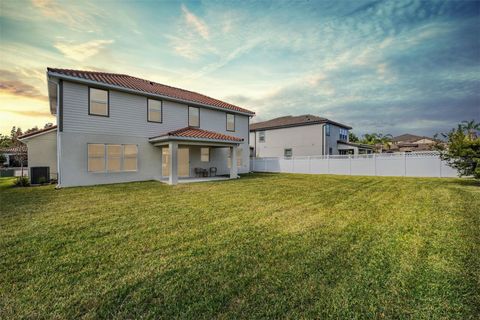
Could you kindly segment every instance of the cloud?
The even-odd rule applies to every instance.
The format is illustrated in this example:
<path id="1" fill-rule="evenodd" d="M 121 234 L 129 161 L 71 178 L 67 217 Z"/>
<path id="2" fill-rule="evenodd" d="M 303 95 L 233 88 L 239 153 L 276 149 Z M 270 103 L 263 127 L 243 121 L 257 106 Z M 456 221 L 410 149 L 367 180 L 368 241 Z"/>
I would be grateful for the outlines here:
<path id="1" fill-rule="evenodd" d="M 68 58 L 78 61 L 84 61 L 91 57 L 96 55 L 103 51 L 106 47 L 114 42 L 114 40 L 92 40 L 84 43 L 76 44 L 69 42 L 57 42 L 53 45 L 63 54 Z"/>
<path id="2" fill-rule="evenodd" d="M 48 111 L 36 111 L 14 110 L 4 110 L 4 111 L 16 114 L 23 116 L 32 117 L 50 117 L 51 115 L 52 114 Z"/>
<path id="3" fill-rule="evenodd" d="M 41 93 L 38 89 L 33 86 L 29 84 L 24 82 L 16 73 L 10 71 L 4 70 L 0 70 L 0 92 L 3 94 L 42 100 L 46 100 L 48 98 Z"/>
<path id="4" fill-rule="evenodd" d="M 68 25 L 71 28 L 77 30 L 85 30 L 91 32 L 93 32 L 98 29 L 96 25 L 97 17 L 102 16 L 102 10 L 96 7 L 93 7 L 91 3 L 82 2 L 79 8 L 76 3 L 71 7 L 67 7 L 65 3 L 52 0 L 32 0 L 32 3 L 35 9 L 39 10 L 42 15 L 54 21 Z"/>
<path id="5" fill-rule="evenodd" d="M 205 22 L 204 22 L 190 11 L 188 9 L 185 5 L 182 4 L 181 8 L 184 16 L 185 21 L 187 25 L 193 27 L 200 36 L 206 40 L 210 39 L 209 38 L 209 29 Z"/>

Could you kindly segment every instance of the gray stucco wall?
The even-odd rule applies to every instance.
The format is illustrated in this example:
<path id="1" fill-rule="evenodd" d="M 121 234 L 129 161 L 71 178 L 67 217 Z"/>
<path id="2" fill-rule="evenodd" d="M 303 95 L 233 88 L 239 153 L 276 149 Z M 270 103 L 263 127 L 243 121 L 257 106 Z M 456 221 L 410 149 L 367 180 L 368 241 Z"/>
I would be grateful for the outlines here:
<path id="1" fill-rule="evenodd" d="M 60 134 L 61 170 L 61 186 L 70 186 L 100 184 L 161 179 L 161 147 L 155 147 L 148 142 L 148 138 L 156 136 L 188 126 L 188 106 L 183 104 L 163 100 L 163 119 L 162 123 L 147 122 L 147 98 L 143 96 L 110 90 L 110 117 L 88 115 L 88 86 L 71 82 L 64 82 L 63 103 L 63 130 Z M 87 172 L 87 143 L 128 144 L 138 144 L 138 172 L 94 173 Z M 249 171 L 248 139 L 248 116 L 235 114 L 235 132 L 226 131 L 226 112 L 201 107 L 200 112 L 200 128 L 243 138 L 244 142 L 239 147 L 243 149 L 243 164 L 238 173 L 245 173 Z M 220 175 L 229 173 L 227 166 L 227 148 L 212 149 L 212 166 L 216 166 Z M 193 148 L 190 152 L 190 171 L 193 176 L 193 170 L 200 158 L 199 148 Z"/>

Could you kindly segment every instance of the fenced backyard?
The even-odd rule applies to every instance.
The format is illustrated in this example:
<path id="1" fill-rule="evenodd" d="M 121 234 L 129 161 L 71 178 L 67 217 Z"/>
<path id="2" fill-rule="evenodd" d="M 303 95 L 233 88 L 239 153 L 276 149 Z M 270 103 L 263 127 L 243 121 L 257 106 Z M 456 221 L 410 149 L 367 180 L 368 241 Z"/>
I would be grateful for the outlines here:
<path id="1" fill-rule="evenodd" d="M 351 155 L 300 156 L 288 158 L 279 157 L 259 158 L 251 158 L 250 167 L 252 171 L 257 172 L 296 173 L 311 174 L 327 174 L 350 175 L 373 176 L 396 176 L 419 177 L 458 177 L 457 171 L 449 166 L 445 162 L 441 160 L 437 152 L 415 152 L 413 153 L 395 153 L 377 154 Z"/>

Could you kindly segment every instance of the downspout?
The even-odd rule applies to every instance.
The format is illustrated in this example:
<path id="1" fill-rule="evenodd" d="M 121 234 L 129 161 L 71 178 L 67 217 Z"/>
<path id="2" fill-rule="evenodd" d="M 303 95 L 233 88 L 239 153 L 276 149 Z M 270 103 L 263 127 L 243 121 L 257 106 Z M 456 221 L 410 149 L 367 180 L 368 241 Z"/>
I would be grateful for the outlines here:
<path id="1" fill-rule="evenodd" d="M 323 124 L 322 127 L 322 155 L 325 155 L 325 151 L 326 139 L 325 128 L 325 124 Z"/>
<path id="2" fill-rule="evenodd" d="M 56 112 L 57 124 L 57 184 L 56 188 L 61 188 L 62 168 L 61 161 L 62 161 L 61 152 L 61 133 L 63 130 L 63 81 L 59 79 L 59 83 L 55 86 L 57 86 L 57 104 L 56 108 L 57 108 Z"/>

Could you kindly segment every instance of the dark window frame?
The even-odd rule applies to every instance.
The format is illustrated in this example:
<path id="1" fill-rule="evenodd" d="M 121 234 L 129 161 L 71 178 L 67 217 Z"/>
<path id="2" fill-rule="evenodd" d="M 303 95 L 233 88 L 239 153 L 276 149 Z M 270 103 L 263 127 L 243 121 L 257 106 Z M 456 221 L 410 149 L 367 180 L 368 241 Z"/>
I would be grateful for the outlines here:
<path id="1" fill-rule="evenodd" d="M 260 131 L 258 131 L 259 133 L 259 140 L 258 138 L 259 143 L 265 143 L 266 141 L 266 131 L 264 130 Z M 263 140 L 261 139 L 262 137 L 261 133 L 263 133 Z"/>
<path id="2" fill-rule="evenodd" d="M 234 113 L 226 113 L 226 131 L 233 132 L 237 131 L 236 130 L 236 118 Z M 229 130 L 228 127 L 228 116 L 231 115 L 233 116 L 233 130 Z"/>
<path id="3" fill-rule="evenodd" d="M 105 117 L 110 117 L 110 90 L 101 88 L 100 87 L 90 86 L 88 88 L 88 115 L 94 116 Z M 91 93 L 90 95 L 91 89 L 101 90 L 102 91 L 106 91 L 107 93 L 107 115 L 103 115 L 99 114 L 91 113 Z"/>
<path id="4" fill-rule="evenodd" d="M 163 123 L 163 100 L 159 100 L 155 99 L 147 98 L 147 122 L 156 123 Z M 160 112 L 161 114 L 160 121 L 158 121 L 150 120 L 149 118 L 150 100 L 152 100 L 160 102 L 160 107 L 161 105 Z"/>
<path id="5" fill-rule="evenodd" d="M 330 136 L 331 131 L 330 124 L 326 124 L 325 132 L 326 136 Z"/>
<path id="6" fill-rule="evenodd" d="M 188 108 L 187 117 L 188 127 L 200 128 L 200 123 L 201 125 L 200 118 L 200 109 L 199 107 L 191 106 L 189 104 Z M 194 108 L 198 110 L 198 125 L 196 126 L 190 125 L 190 108 Z"/>
<path id="7" fill-rule="evenodd" d="M 284 158 L 292 158 L 293 156 L 293 148 L 284 148 Z M 287 156 L 286 153 L 287 150 L 289 150 L 291 154 L 290 156 Z"/>

